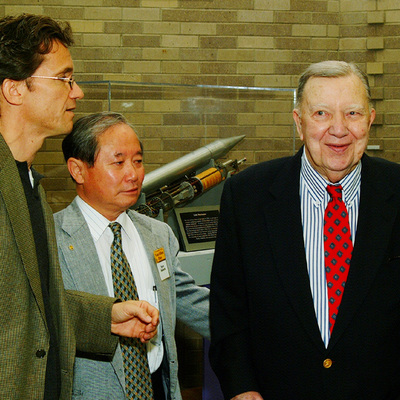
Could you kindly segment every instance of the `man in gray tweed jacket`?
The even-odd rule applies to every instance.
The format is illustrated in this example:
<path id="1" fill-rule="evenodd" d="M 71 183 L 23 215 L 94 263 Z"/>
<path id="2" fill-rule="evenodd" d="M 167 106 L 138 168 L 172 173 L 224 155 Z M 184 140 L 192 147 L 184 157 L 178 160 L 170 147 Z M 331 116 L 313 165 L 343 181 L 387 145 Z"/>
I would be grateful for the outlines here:
<path id="1" fill-rule="evenodd" d="M 2 324 L 0 332 L 0 396 L 1 400 L 14 399 L 66 400 L 71 398 L 74 361 L 76 350 L 112 357 L 117 344 L 117 338 L 114 334 L 141 335 L 150 339 L 154 334 L 159 312 L 149 305 L 134 303 L 115 303 L 115 299 L 64 290 L 57 252 L 52 214 L 39 181 L 41 177 L 32 167 L 34 157 L 47 137 L 68 133 L 72 128 L 73 111 L 77 100 L 83 97 L 83 93 L 72 77 L 73 65 L 68 46 L 72 44 L 72 35 L 69 23 L 61 24 L 46 16 L 24 15 L 0 19 L 0 196 L 0 309 Z M 144 325 L 134 316 L 139 314 L 147 320 Z M 153 319 L 146 313 L 146 309 L 152 313 Z M 142 330 L 149 328 L 151 332 L 147 334 Z M 134 322 L 130 328 L 127 322 Z"/>

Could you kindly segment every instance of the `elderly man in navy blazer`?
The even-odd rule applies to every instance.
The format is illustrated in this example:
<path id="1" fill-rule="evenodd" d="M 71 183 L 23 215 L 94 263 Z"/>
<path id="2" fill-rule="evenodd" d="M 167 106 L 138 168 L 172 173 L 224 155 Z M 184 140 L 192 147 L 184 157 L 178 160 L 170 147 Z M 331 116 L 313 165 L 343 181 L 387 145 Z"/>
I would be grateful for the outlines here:
<path id="1" fill-rule="evenodd" d="M 376 113 L 372 107 L 367 77 L 354 64 L 337 61 L 325 61 L 310 66 L 301 76 L 297 93 L 297 104 L 293 112 L 297 130 L 304 145 L 295 156 L 262 163 L 247 169 L 226 182 L 222 199 L 220 221 L 211 281 L 211 361 L 221 383 L 225 398 L 239 400 L 306 400 L 319 399 L 362 400 L 400 399 L 400 165 L 365 155 L 370 128 Z M 329 219 L 339 207 L 343 209 L 330 226 Z M 332 237 L 336 223 L 343 227 Z"/>
<path id="2" fill-rule="evenodd" d="M 63 141 L 63 150 L 70 174 L 76 184 L 77 196 L 69 206 L 55 215 L 55 221 L 60 263 L 66 287 L 95 294 L 114 295 L 110 259 L 110 247 L 113 240 L 113 233 L 109 227 L 110 222 L 121 224 L 122 245 L 131 269 L 140 299 L 146 300 L 160 310 L 160 322 L 158 333 L 147 345 L 147 360 L 150 371 L 155 400 L 181 400 L 178 378 L 178 364 L 175 337 L 175 326 L 177 318 L 205 337 L 209 337 L 209 290 L 195 285 L 193 278 L 181 269 L 177 254 L 179 249 L 177 240 L 167 224 L 128 209 L 138 200 L 144 176 L 143 155 L 142 146 L 133 128 L 121 114 L 110 112 L 87 115 L 76 122 L 72 131 Z M 85 359 L 81 353 L 75 362 L 73 393 L 73 400 L 127 399 L 125 387 L 131 376 L 125 374 L 121 351 L 119 346 L 113 360 Z"/>

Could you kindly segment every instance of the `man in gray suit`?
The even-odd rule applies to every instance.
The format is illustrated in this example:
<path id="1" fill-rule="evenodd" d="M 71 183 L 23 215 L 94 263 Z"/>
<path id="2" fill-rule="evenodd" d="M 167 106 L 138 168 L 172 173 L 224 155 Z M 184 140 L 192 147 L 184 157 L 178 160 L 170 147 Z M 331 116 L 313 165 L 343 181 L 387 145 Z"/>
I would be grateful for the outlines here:
<path id="1" fill-rule="evenodd" d="M 196 286 L 191 276 L 181 270 L 177 256 L 178 248 L 177 241 L 169 225 L 127 209 L 137 202 L 144 177 L 143 157 L 142 147 L 134 130 L 121 114 L 108 112 L 86 116 L 76 122 L 72 131 L 63 141 L 63 150 L 70 174 L 76 184 L 77 197 L 68 207 L 55 215 L 56 233 L 61 267 L 66 288 L 104 295 L 113 295 L 113 283 L 110 262 L 110 247 L 113 240 L 113 233 L 108 227 L 111 221 L 116 221 L 122 225 L 122 247 L 133 273 L 140 299 L 145 299 L 160 310 L 160 324 L 157 336 L 147 344 L 147 357 L 152 377 L 155 399 L 181 399 L 178 377 L 178 367 L 176 345 L 174 338 L 176 317 L 205 337 L 209 337 L 208 308 L 209 289 Z M 125 399 L 125 380 L 121 352 L 119 348 L 112 362 L 78 357 L 75 364 L 73 394 L 80 399 Z"/>

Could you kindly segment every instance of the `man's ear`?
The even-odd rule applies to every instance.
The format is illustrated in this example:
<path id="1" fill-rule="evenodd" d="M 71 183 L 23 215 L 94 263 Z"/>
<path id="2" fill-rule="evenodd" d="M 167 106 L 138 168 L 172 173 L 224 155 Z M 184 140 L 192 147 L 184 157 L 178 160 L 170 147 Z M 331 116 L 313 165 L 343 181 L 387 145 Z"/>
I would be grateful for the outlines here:
<path id="1" fill-rule="evenodd" d="M 369 127 L 370 128 L 376 116 L 376 112 L 374 108 L 371 108 L 370 112 Z"/>
<path id="2" fill-rule="evenodd" d="M 303 140 L 302 126 L 301 117 L 301 112 L 299 109 L 295 108 L 293 111 L 293 118 L 295 122 L 297 131 L 301 140 Z"/>
<path id="3" fill-rule="evenodd" d="M 78 184 L 83 184 L 84 182 L 84 170 L 86 166 L 85 163 L 81 160 L 72 157 L 68 159 L 67 164 L 68 169 L 71 176 L 75 181 Z"/>
<path id="4" fill-rule="evenodd" d="M 7 102 L 13 105 L 18 105 L 22 104 L 24 91 L 28 90 L 25 81 L 18 81 L 6 78 L 3 82 L 1 86 L 2 93 Z"/>

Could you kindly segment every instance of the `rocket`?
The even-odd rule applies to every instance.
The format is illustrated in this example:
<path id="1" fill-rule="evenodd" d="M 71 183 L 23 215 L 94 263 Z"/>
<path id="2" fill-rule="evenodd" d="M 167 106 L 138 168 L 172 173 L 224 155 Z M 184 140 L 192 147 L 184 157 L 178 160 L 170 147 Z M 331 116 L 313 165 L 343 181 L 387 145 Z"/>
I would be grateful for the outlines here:
<path id="1" fill-rule="evenodd" d="M 217 140 L 183 156 L 145 175 L 144 181 L 142 187 L 142 193 L 149 195 L 154 191 L 177 180 L 183 176 L 188 175 L 194 171 L 207 165 L 211 159 L 216 160 L 224 156 L 237 144 L 242 141 L 245 135 L 241 135 Z"/>

